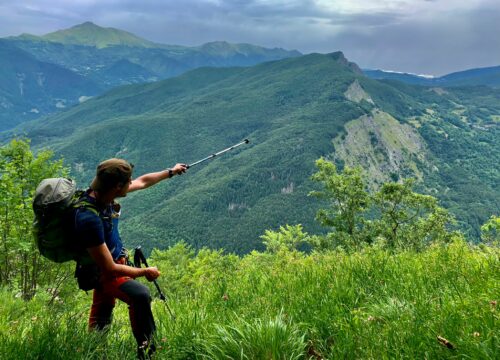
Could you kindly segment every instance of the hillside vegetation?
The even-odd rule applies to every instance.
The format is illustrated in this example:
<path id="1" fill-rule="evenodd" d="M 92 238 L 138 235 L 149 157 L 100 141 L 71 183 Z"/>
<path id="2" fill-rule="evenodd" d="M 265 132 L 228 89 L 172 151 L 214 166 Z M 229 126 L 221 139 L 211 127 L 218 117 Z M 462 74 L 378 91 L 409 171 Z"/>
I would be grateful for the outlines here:
<path id="1" fill-rule="evenodd" d="M 223 358 L 260 359 L 334 359 L 341 358 L 374 359 L 457 358 L 496 359 L 499 355 L 499 309 L 498 301 L 500 274 L 498 248 L 475 248 L 459 242 L 444 246 L 435 246 L 418 253 L 411 251 L 393 254 L 381 249 L 369 248 L 352 254 L 336 251 L 306 255 L 285 250 L 275 254 L 254 252 L 241 258 L 209 250 L 201 251 L 197 254 L 181 243 L 165 251 L 156 251 L 149 261 L 163 270 L 160 285 L 168 296 L 168 304 L 175 314 L 175 321 L 171 318 L 164 304 L 159 300 L 152 302 L 158 328 L 159 358 L 172 359 L 219 359 Z M 78 359 L 100 359 L 105 352 L 108 359 L 133 359 L 135 355 L 126 306 L 121 303 L 115 310 L 114 321 L 106 337 L 86 332 L 86 319 L 91 296 L 75 290 L 68 290 L 51 300 L 49 294 L 41 293 L 33 300 L 26 303 L 5 291 L 0 294 L 2 305 L 0 312 L 0 358 L 5 359 L 35 359 L 39 358 Z"/>

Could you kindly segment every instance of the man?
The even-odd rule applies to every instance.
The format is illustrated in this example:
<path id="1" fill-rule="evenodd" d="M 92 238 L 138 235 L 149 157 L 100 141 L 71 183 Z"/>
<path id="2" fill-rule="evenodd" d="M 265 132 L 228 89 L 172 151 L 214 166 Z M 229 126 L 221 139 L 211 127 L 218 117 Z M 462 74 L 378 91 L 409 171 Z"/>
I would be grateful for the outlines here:
<path id="1" fill-rule="evenodd" d="M 75 212 L 75 224 L 77 242 L 85 254 L 77 263 L 76 274 L 80 287 L 85 290 L 93 289 L 93 300 L 89 320 L 89 329 L 103 330 L 111 323 L 116 297 L 129 305 L 129 313 L 133 334 L 137 342 L 139 358 L 144 358 L 153 353 L 155 349 L 152 338 L 155 330 L 155 324 L 151 309 L 151 299 L 148 288 L 133 279 L 144 276 L 150 282 L 159 277 L 160 273 L 156 267 L 137 268 L 126 265 L 126 257 L 118 230 L 119 205 L 113 201 L 120 197 L 124 197 L 130 192 L 147 188 L 163 180 L 186 171 L 187 165 L 178 163 L 173 168 L 146 174 L 132 180 L 133 165 L 122 159 L 109 159 L 98 165 L 95 178 L 81 199 L 81 205 Z"/>

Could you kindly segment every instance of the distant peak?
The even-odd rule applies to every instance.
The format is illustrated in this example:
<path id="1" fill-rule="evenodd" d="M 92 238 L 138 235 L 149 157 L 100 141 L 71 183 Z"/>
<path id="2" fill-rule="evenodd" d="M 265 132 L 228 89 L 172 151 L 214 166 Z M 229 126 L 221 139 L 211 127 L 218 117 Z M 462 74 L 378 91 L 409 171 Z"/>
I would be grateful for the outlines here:
<path id="1" fill-rule="evenodd" d="M 200 46 L 200 48 L 205 49 L 218 49 L 225 48 L 223 49 L 231 48 L 233 45 L 225 41 L 213 41 L 204 44 Z"/>
<path id="2" fill-rule="evenodd" d="M 329 56 L 336 60 L 347 61 L 347 58 L 346 60 L 345 56 L 342 51 L 337 51 L 329 54 Z"/>
<path id="3" fill-rule="evenodd" d="M 87 21 L 81 24 L 75 26 L 97 26 L 97 25 L 90 21 Z"/>
<path id="4" fill-rule="evenodd" d="M 363 74 L 362 70 L 359 67 L 356 63 L 352 62 L 349 61 L 345 56 L 342 51 L 338 51 L 328 54 L 328 56 L 329 56 L 339 63 L 346 66 L 352 70 L 354 72 L 358 74 Z"/>
<path id="5" fill-rule="evenodd" d="M 71 29 L 80 28 L 92 28 L 105 29 L 101 27 L 90 21 L 86 21 L 88 22 L 81 23 L 71 27 Z"/>
<path id="6" fill-rule="evenodd" d="M 47 40 L 66 44 L 70 44 L 91 46 L 95 46 L 98 48 L 103 48 L 108 46 L 117 45 L 149 47 L 153 46 L 153 43 L 126 31 L 109 27 L 101 27 L 90 21 L 87 21 L 67 29 L 60 30 L 44 35 L 43 38 Z"/>
<path id="7" fill-rule="evenodd" d="M 231 45 L 226 41 L 211 41 L 213 42 L 209 42 L 204 45 Z"/>

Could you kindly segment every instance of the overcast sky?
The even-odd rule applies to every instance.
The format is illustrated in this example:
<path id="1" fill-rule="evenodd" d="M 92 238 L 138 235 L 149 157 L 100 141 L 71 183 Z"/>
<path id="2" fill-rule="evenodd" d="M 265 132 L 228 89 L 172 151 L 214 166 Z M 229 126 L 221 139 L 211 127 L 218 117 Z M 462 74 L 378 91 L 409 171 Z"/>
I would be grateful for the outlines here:
<path id="1" fill-rule="evenodd" d="M 423 74 L 441 75 L 465 69 L 500 65 L 500 0 L 248 0 L 46 0 L 0 0 L 0 37 L 29 33 L 41 35 L 88 21 L 104 27 L 112 27 L 125 30 L 152 41 L 163 43 L 192 46 L 215 40 L 224 40 L 235 43 L 250 43 L 267 47 L 279 47 L 298 50 L 304 53 L 316 52 L 325 53 L 341 50 L 349 60 L 354 61 L 363 68 L 374 68 Z"/>

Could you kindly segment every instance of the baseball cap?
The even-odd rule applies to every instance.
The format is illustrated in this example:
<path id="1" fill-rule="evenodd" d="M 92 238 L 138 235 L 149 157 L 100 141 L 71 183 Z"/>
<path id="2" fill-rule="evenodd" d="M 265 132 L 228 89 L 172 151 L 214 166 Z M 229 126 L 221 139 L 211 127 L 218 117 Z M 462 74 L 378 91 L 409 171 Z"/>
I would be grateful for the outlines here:
<path id="1" fill-rule="evenodd" d="M 106 191 L 119 184 L 125 184 L 130 180 L 134 165 L 125 160 L 116 158 L 112 158 L 104 161 L 100 163 L 97 167 L 96 171 L 96 175 L 92 182 L 90 186 L 93 190 L 97 190 Z"/>

